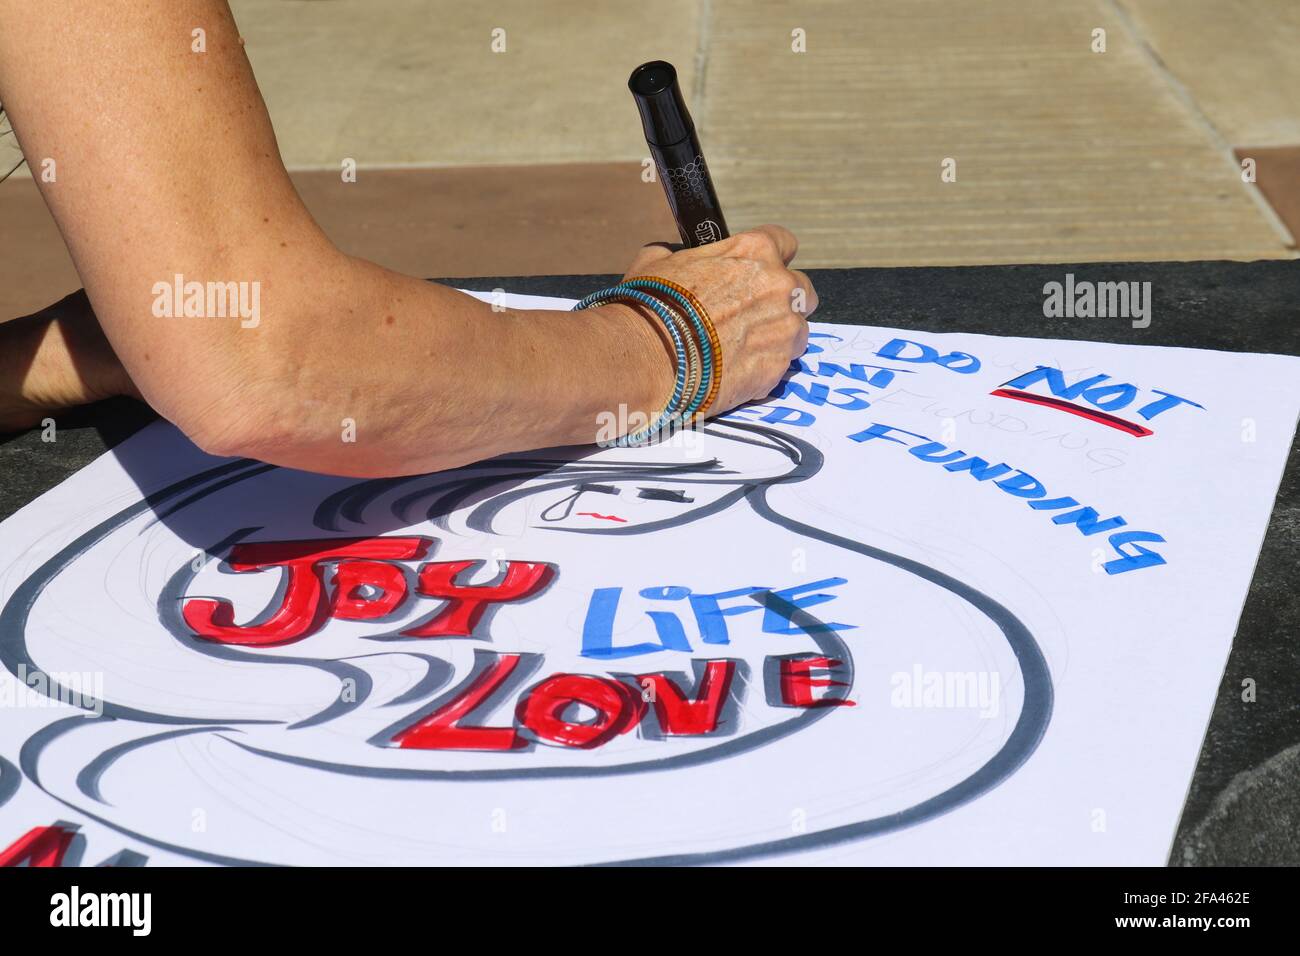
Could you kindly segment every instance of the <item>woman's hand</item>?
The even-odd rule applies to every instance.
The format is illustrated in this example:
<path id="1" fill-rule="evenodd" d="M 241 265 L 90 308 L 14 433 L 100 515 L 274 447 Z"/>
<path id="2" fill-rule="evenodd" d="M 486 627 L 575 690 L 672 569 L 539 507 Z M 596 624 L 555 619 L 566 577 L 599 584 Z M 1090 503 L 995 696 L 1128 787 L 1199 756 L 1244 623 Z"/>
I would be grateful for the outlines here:
<path id="1" fill-rule="evenodd" d="M 703 303 L 718 332 L 722 350 L 721 392 L 709 412 L 717 414 L 746 402 L 765 398 L 785 374 L 791 360 L 803 354 L 808 338 L 807 316 L 817 308 L 818 298 L 806 273 L 788 268 L 799 245 L 793 234 L 781 226 L 765 225 L 712 244 L 674 252 L 662 244 L 645 246 L 628 271 L 626 276 L 653 275 L 672 280 L 693 292 Z M 663 377 L 671 388 L 671 376 Z"/>

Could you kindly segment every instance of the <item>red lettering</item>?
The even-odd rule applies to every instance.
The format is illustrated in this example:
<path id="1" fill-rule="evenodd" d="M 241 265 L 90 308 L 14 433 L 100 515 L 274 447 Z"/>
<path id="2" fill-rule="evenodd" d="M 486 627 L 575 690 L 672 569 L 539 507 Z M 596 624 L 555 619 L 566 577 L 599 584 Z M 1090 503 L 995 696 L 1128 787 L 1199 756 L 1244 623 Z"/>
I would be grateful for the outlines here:
<path id="1" fill-rule="evenodd" d="M 556 674 L 535 686 L 519 703 L 516 713 L 518 720 L 540 739 L 569 747 L 588 749 L 599 746 L 615 736 L 633 729 L 644 714 L 644 705 L 636 691 L 623 682 L 580 674 Z M 596 715 L 590 722 L 582 723 L 565 720 L 565 713 L 576 704 L 584 705 L 596 711 Z"/>
<path id="2" fill-rule="evenodd" d="M 716 731 L 732 680 L 736 670 L 736 662 L 731 660 L 710 660 L 706 665 L 693 701 L 688 699 L 677 685 L 664 674 L 640 675 L 636 680 L 643 689 L 649 681 L 654 694 L 653 704 L 661 730 L 668 735 L 702 735 Z"/>
<path id="3" fill-rule="evenodd" d="M 334 592 L 329 614 L 337 618 L 348 620 L 371 620 L 382 617 L 396 609 L 407 598 L 407 582 L 401 567 L 376 561 L 347 561 L 338 565 L 334 579 Z M 380 591 L 379 595 L 372 597 L 363 596 L 361 590 L 364 586 Z"/>
<path id="4" fill-rule="evenodd" d="M 185 622 L 200 637 L 221 643 L 245 646 L 267 646 L 294 642 L 317 631 L 327 617 L 328 609 L 323 597 L 322 565 L 332 561 L 365 560 L 373 573 L 374 562 L 385 560 L 407 560 L 422 557 L 432 543 L 430 539 L 419 537 L 382 537 L 239 543 L 232 548 L 228 562 L 233 571 L 243 573 L 281 566 L 285 569 L 286 585 L 280 606 L 262 623 L 244 626 L 235 625 L 232 603 L 221 599 L 193 598 L 184 601 L 182 612 Z M 386 590 L 384 598 L 367 604 L 345 594 L 341 604 L 347 614 L 376 617 L 385 612 L 371 613 L 373 603 L 381 605 L 392 591 Z"/>
<path id="5" fill-rule="evenodd" d="M 460 726 L 458 722 L 486 702 L 506 681 L 522 659 L 521 654 L 497 655 L 488 667 L 470 678 L 452 700 L 394 736 L 393 741 L 399 747 L 409 749 L 476 750 L 499 751 L 519 748 L 525 745 L 514 728 L 492 728 Z"/>
<path id="6" fill-rule="evenodd" d="M 17 867 L 25 862 L 30 867 L 52 868 L 61 866 L 64 857 L 75 835 L 75 831 L 57 825 L 34 827 L 6 849 L 0 852 L 0 867 Z"/>
<path id="7" fill-rule="evenodd" d="M 417 591 L 426 596 L 443 599 L 448 602 L 430 621 L 402 632 L 403 636 L 424 637 L 472 637 L 474 628 L 490 604 L 521 600 L 542 590 L 553 576 L 553 568 L 546 563 L 506 562 L 506 572 L 502 581 L 496 585 L 472 586 L 456 584 L 458 576 L 478 562 L 470 560 L 428 563 L 419 570 Z"/>
<path id="8" fill-rule="evenodd" d="M 843 664 L 840 660 L 819 656 L 784 658 L 780 660 L 780 691 L 782 703 L 791 706 L 809 708 L 837 706 L 853 706 L 854 702 L 842 697 L 814 696 L 813 687 L 849 687 L 847 683 L 827 678 L 812 677 L 815 671 L 832 671 Z"/>

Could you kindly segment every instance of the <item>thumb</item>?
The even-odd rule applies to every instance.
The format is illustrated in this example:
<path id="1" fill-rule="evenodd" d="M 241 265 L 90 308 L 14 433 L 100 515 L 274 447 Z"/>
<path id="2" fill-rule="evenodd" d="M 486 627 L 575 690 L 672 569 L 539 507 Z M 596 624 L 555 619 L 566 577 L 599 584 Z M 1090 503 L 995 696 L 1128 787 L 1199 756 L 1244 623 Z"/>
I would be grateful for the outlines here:
<path id="1" fill-rule="evenodd" d="M 653 267 L 653 265 L 672 255 L 675 250 L 669 243 L 652 243 L 641 248 L 623 278 L 644 274 Z"/>

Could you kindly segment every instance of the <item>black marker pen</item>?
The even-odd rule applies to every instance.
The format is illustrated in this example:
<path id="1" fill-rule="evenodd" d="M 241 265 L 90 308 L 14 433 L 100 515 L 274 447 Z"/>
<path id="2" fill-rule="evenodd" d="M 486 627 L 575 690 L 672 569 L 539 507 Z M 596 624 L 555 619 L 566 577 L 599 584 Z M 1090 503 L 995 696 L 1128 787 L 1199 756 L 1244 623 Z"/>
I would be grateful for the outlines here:
<path id="1" fill-rule="evenodd" d="M 647 142 L 685 246 L 696 247 L 723 239 L 729 235 L 692 121 L 682 96 L 674 67 L 665 61 L 651 61 L 634 69 L 628 83 L 640 112 Z"/>

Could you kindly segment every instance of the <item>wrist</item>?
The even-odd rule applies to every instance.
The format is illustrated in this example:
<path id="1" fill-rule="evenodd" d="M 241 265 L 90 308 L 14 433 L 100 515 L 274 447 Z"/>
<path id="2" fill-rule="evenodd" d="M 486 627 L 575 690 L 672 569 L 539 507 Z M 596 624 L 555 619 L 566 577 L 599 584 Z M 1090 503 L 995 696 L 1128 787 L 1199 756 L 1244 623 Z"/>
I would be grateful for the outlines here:
<path id="1" fill-rule="evenodd" d="M 587 311 L 615 330 L 625 355 L 625 376 L 620 385 L 622 392 L 618 401 L 627 405 L 629 411 L 642 412 L 651 421 L 663 410 L 672 396 L 676 371 L 673 343 L 659 319 L 641 307 L 622 303 L 610 303 Z"/>

